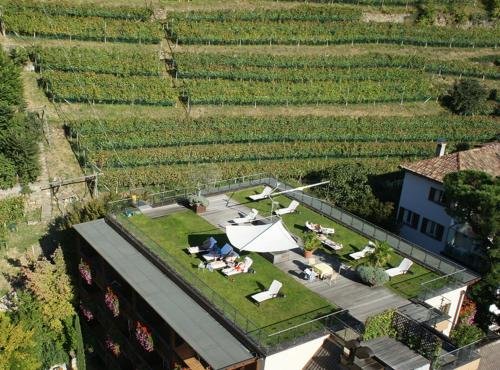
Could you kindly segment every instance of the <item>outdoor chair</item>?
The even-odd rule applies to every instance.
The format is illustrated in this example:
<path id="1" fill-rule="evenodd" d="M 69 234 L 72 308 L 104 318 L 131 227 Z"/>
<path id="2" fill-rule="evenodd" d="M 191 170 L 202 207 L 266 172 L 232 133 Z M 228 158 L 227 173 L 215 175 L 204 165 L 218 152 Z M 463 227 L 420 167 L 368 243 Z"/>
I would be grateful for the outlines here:
<path id="1" fill-rule="evenodd" d="M 208 253 L 207 254 L 203 254 L 202 256 L 206 261 L 210 261 L 230 256 L 233 251 L 233 247 L 230 245 L 226 243 L 221 249 L 215 248 L 217 249 L 212 250 Z"/>
<path id="2" fill-rule="evenodd" d="M 262 192 L 262 193 L 249 196 L 248 198 L 249 198 L 254 201 L 255 201 L 267 198 L 272 192 L 273 189 L 271 187 L 267 186 L 266 186 Z"/>
<path id="3" fill-rule="evenodd" d="M 314 281 L 316 279 L 317 275 L 312 269 L 306 268 L 304 271 L 305 279 L 310 281 Z"/>
<path id="4" fill-rule="evenodd" d="M 217 270 L 224 268 L 227 266 L 226 262 L 225 262 L 221 260 L 215 260 L 217 261 L 213 261 L 206 264 L 206 268 L 210 271 Z"/>
<path id="5" fill-rule="evenodd" d="M 306 220 L 305 225 L 309 230 L 314 232 L 323 234 L 328 235 L 334 234 L 335 232 L 334 228 L 326 228 L 319 224 L 309 223 L 311 222 L 307 221 Z"/>
<path id="6" fill-rule="evenodd" d="M 414 262 L 408 259 L 409 258 L 404 258 L 398 267 L 387 269 L 385 272 L 391 277 L 397 276 L 402 274 L 406 274 Z"/>
<path id="7" fill-rule="evenodd" d="M 276 210 L 275 213 L 275 214 L 280 216 L 291 213 L 295 212 L 298 206 L 299 206 L 299 202 L 298 202 L 295 200 L 293 200 L 288 207 Z"/>
<path id="8" fill-rule="evenodd" d="M 319 235 L 318 237 L 322 244 L 334 250 L 335 251 L 337 251 L 343 248 L 343 246 L 341 243 L 337 243 L 329 239 L 325 236 L 323 235 Z"/>
<path id="9" fill-rule="evenodd" d="M 375 251 L 375 244 L 370 241 L 369 241 L 367 246 L 365 246 L 363 250 L 349 254 L 349 256 L 355 260 L 357 260 L 363 258 L 372 253 Z"/>
<path id="10" fill-rule="evenodd" d="M 237 264 L 235 266 L 226 268 L 222 270 L 222 273 L 226 276 L 230 276 L 242 273 L 247 273 L 249 269 L 252 265 L 253 264 L 253 260 L 249 257 L 248 256 L 244 258 L 244 261 Z"/>
<path id="11" fill-rule="evenodd" d="M 271 284 L 269 289 L 265 291 L 253 295 L 250 297 L 254 300 L 259 304 L 264 301 L 277 297 L 280 290 L 282 286 L 282 283 L 276 280 L 274 280 Z"/>
<path id="12" fill-rule="evenodd" d="M 256 209 L 252 209 L 252 211 L 248 214 L 245 216 L 240 218 L 236 218 L 230 221 L 233 223 L 238 224 L 249 223 L 255 221 L 256 218 L 258 214 L 258 212 Z"/>
<path id="13" fill-rule="evenodd" d="M 203 251 L 206 252 L 212 250 L 216 247 L 217 242 L 214 237 L 209 237 L 199 246 L 188 247 L 187 249 L 190 254 L 196 254 Z"/>

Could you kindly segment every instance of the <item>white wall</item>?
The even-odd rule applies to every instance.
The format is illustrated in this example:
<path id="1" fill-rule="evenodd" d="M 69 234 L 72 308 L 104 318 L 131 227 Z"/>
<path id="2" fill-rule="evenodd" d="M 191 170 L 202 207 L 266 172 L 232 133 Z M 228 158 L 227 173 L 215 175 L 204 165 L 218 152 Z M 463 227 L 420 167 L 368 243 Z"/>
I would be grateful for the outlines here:
<path id="1" fill-rule="evenodd" d="M 273 355 L 266 357 L 263 370 L 301 370 L 314 355 L 329 335 L 325 335 L 325 336 L 288 349 L 277 353 Z"/>
<path id="2" fill-rule="evenodd" d="M 446 214 L 444 207 L 432 201 L 428 200 L 429 193 L 431 186 L 439 190 L 443 189 L 442 184 L 414 174 L 406 171 L 403 184 L 400 200 L 399 207 L 403 207 L 420 215 L 419 223 L 416 230 L 407 225 L 403 225 L 400 231 L 400 235 L 406 239 L 422 246 L 423 247 L 436 253 L 441 252 L 445 248 L 449 226 L 453 224 L 453 219 Z M 422 233 L 420 229 L 423 217 L 440 224 L 444 226 L 444 231 L 442 241 L 437 240 Z"/>
<path id="3" fill-rule="evenodd" d="M 465 295 L 465 291 L 467 290 L 467 286 L 465 286 L 460 288 L 446 293 L 426 300 L 426 303 L 438 309 L 441 307 L 444 296 L 446 303 L 448 299 L 451 303 L 450 309 L 448 313 L 450 317 L 448 325 L 442 332 L 446 335 L 449 335 L 453 325 L 455 325 L 458 320 L 458 316 L 457 312 L 461 309 L 461 303 L 462 291 Z M 455 319 L 455 315 L 457 316 L 455 322 L 451 322 Z"/>

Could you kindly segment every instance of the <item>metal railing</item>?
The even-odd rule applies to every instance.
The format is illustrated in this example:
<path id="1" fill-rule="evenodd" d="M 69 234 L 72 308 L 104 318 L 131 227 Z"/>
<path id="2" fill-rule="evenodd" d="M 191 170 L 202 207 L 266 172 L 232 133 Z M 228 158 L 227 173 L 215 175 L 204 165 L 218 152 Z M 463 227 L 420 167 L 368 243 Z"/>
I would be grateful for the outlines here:
<path id="1" fill-rule="evenodd" d="M 482 342 L 482 339 L 462 347 L 448 351 L 441 349 L 446 353 L 442 353 L 432 362 L 432 369 L 449 370 L 455 369 L 461 366 L 469 363 L 481 357 L 480 356 L 478 349 L 480 342 Z"/>

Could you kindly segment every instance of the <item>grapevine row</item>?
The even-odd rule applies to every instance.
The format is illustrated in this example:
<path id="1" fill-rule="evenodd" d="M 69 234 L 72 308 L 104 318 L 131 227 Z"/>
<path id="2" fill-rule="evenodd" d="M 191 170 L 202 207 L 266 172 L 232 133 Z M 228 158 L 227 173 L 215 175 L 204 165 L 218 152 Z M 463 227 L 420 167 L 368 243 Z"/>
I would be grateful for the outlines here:
<path id="1" fill-rule="evenodd" d="M 90 150 L 130 149 L 202 144 L 248 143 L 282 141 L 359 141 L 363 142 L 376 141 L 427 141 L 442 137 L 452 141 L 482 141 L 492 139 L 499 131 L 500 120 L 481 116 L 469 117 L 456 117 L 444 115 L 440 116 L 397 117 L 362 117 L 358 118 L 344 117 L 326 117 L 304 116 L 295 117 L 279 116 L 262 118 L 244 117 L 206 117 L 194 120 L 177 118 L 161 120 L 153 120 L 142 118 L 134 118 L 115 120 L 97 120 L 92 119 L 68 122 L 73 137 Z"/>
<path id="2" fill-rule="evenodd" d="M 176 69 L 179 77 L 184 78 L 242 78 L 246 77 L 258 79 L 255 74 L 277 76 L 276 79 L 286 79 L 289 72 L 297 73 L 302 70 L 309 71 L 314 71 L 320 76 L 324 74 L 332 73 L 331 70 L 358 68 L 401 68 L 418 69 L 423 71 L 441 74 L 461 75 L 472 77 L 483 77 L 493 79 L 500 79 L 500 69 L 496 66 L 464 60 L 443 61 L 432 59 L 428 57 L 415 55 L 403 55 L 372 53 L 352 56 L 316 56 L 253 54 L 243 54 L 235 55 L 229 54 L 197 53 L 175 53 L 173 65 Z"/>
<path id="3" fill-rule="evenodd" d="M 177 93 L 168 80 L 156 77 L 147 77 L 137 76 L 119 77 L 111 75 L 88 73 L 71 73 L 52 71 L 44 72 L 39 81 L 40 85 L 46 90 L 48 97 L 56 101 L 85 102 L 116 104 L 129 104 L 162 105 L 168 106 L 175 105 L 177 97 Z"/>
<path id="4" fill-rule="evenodd" d="M 85 72 L 104 73 L 118 75 L 128 75 L 159 76 L 161 70 L 157 51 L 141 46 L 132 45 L 126 48 L 114 46 L 110 46 L 103 48 L 61 47 L 33 48 L 30 53 L 37 69 L 42 71 L 46 69 L 73 72 Z"/>
<path id="5" fill-rule="evenodd" d="M 9 2 L 6 10 L 13 13 L 30 11 L 50 15 L 60 15 L 86 17 L 96 17 L 120 19 L 140 20 L 144 21 L 148 20 L 152 17 L 153 13 L 152 9 L 145 7 L 131 7 L 125 6 L 103 7 L 92 4 L 78 4 L 68 1 L 59 1 L 56 3 L 52 3 L 30 0 L 17 0 Z"/>
<path id="6" fill-rule="evenodd" d="M 430 82 L 418 74 L 398 83 L 390 83 L 368 80 L 362 80 L 353 85 L 350 80 L 334 81 L 320 81 L 299 83 L 247 81 L 207 80 L 189 80 L 185 94 L 189 104 L 238 105 L 275 105 L 355 103 L 414 101 L 426 100 L 433 94 Z"/>
<path id="7" fill-rule="evenodd" d="M 290 21 L 285 23 L 269 22 L 253 22 L 233 21 L 219 22 L 200 21 L 196 22 L 178 22 L 168 28 L 170 38 L 179 43 L 186 44 L 216 44 L 220 45 L 255 44 L 274 44 L 295 45 L 299 44 L 316 45 L 356 43 L 389 43 L 434 46 L 474 47 L 495 47 L 498 43 L 498 26 L 472 28 L 467 30 L 456 27 L 413 25 L 387 23 L 335 22 Z"/>
<path id="8" fill-rule="evenodd" d="M 98 17 L 84 17 L 55 15 L 47 17 L 42 13 L 26 11 L 18 13 L 8 13 L 3 16 L 5 27 L 7 32 L 19 35 L 38 37 L 61 39 L 71 39 L 89 41 L 105 41 L 156 44 L 162 40 L 164 34 L 162 26 L 156 23 L 115 19 L 109 19 Z"/>
<path id="9" fill-rule="evenodd" d="M 118 167 L 135 167 L 155 165 L 225 162 L 259 160 L 322 158 L 369 158 L 394 156 L 401 157 L 430 156 L 435 148 L 434 142 L 414 142 L 410 143 L 394 142 L 380 143 L 376 142 L 366 143 L 310 142 L 295 141 L 297 142 L 284 142 L 261 144 L 236 144 L 220 146 L 216 145 L 205 145 L 170 147 L 158 149 L 141 149 L 118 152 L 112 151 L 90 153 L 89 160 L 101 168 Z"/>

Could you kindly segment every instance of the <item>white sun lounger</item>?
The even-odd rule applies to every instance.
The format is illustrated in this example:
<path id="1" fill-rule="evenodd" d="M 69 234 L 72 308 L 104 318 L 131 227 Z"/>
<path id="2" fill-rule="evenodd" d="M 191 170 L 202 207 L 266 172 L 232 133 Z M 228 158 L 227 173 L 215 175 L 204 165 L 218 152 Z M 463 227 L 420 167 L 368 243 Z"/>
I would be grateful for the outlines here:
<path id="1" fill-rule="evenodd" d="M 329 239 L 324 235 L 318 235 L 318 239 L 322 242 L 321 243 L 335 251 L 341 250 L 343 247 L 344 246 L 340 243 L 337 243 Z"/>
<path id="2" fill-rule="evenodd" d="M 216 246 L 217 242 L 215 238 L 211 237 L 209 237 L 199 246 L 188 247 L 187 249 L 190 254 L 196 254 L 200 252 L 206 252 L 211 250 Z"/>
<path id="3" fill-rule="evenodd" d="M 258 214 L 258 212 L 256 209 L 252 209 L 252 211 L 244 217 L 234 219 L 230 222 L 237 224 L 240 224 L 252 222 L 255 220 Z"/>
<path id="4" fill-rule="evenodd" d="M 274 298 L 277 296 L 282 286 L 282 283 L 276 280 L 274 280 L 271 284 L 269 289 L 265 291 L 252 295 L 251 298 L 257 302 L 260 303 L 266 300 Z"/>
<path id="5" fill-rule="evenodd" d="M 248 198 L 249 198 L 254 201 L 255 201 L 267 198 L 272 192 L 273 189 L 271 187 L 267 186 L 266 186 L 262 192 L 262 193 L 249 196 Z"/>
<path id="6" fill-rule="evenodd" d="M 363 258 L 372 253 L 375 251 L 375 244 L 370 241 L 369 241 L 367 246 L 365 246 L 363 250 L 349 254 L 350 257 L 356 260 Z"/>
<path id="7" fill-rule="evenodd" d="M 311 223 L 308 221 L 306 221 L 305 224 L 306 227 L 311 231 L 318 233 L 325 234 L 325 235 L 334 234 L 335 232 L 334 228 L 328 228 L 324 227 L 319 224 L 315 224 Z"/>
<path id="8" fill-rule="evenodd" d="M 242 273 L 247 273 L 249 269 L 253 263 L 253 260 L 249 257 L 245 257 L 243 262 L 238 263 L 236 266 L 226 268 L 222 270 L 222 273 L 227 276 L 230 276 Z"/>
<path id="9" fill-rule="evenodd" d="M 283 215 L 295 212 L 298 206 L 299 206 L 299 202 L 298 202 L 295 200 L 293 200 L 288 207 L 279 209 L 275 211 L 275 214 L 278 215 L 282 216 Z"/>
<path id="10" fill-rule="evenodd" d="M 404 258 L 398 267 L 387 269 L 385 272 L 391 277 L 397 276 L 402 274 L 406 274 L 411 267 L 413 263 L 414 262 L 406 258 Z"/>

